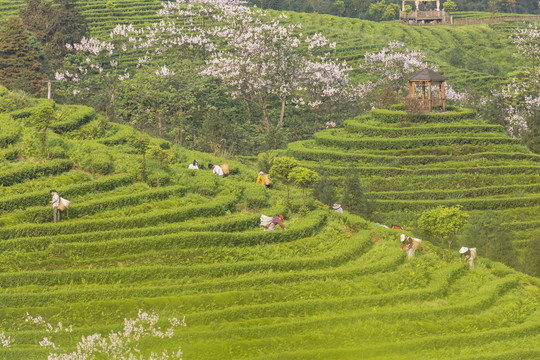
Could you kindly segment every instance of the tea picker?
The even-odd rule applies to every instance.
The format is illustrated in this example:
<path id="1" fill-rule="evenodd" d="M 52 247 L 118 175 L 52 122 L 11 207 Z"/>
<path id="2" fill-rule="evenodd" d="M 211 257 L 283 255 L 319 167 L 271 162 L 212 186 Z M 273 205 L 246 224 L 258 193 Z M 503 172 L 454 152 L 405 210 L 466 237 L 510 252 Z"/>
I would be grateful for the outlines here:
<path id="1" fill-rule="evenodd" d="M 465 256 L 463 260 L 468 262 L 471 270 L 474 270 L 474 261 L 477 255 L 476 252 L 476 248 L 472 248 L 463 247 L 459 250 L 460 256 L 460 263 L 462 260 L 462 255 L 466 255 Z"/>
<path id="2" fill-rule="evenodd" d="M 261 215 L 260 220 L 260 226 L 264 228 L 264 231 L 273 231 L 275 228 L 275 224 L 279 225 L 285 232 L 287 230 L 284 226 L 282 222 L 284 219 L 283 215 L 279 215 L 274 217 L 267 216 L 265 215 Z"/>

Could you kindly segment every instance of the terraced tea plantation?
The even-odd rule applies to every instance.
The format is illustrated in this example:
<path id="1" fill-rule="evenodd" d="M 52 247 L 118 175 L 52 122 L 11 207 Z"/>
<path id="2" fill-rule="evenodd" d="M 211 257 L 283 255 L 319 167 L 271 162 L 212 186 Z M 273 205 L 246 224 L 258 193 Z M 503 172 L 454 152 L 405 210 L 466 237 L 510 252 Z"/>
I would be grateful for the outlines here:
<path id="1" fill-rule="evenodd" d="M 505 227 L 513 232 L 516 245 L 522 250 L 530 240 L 538 237 L 540 222 L 540 156 L 529 152 L 518 140 L 508 136 L 502 126 L 488 124 L 481 120 L 476 119 L 471 110 L 460 110 L 438 114 L 408 115 L 405 111 L 374 110 L 367 115 L 345 122 L 345 129 L 331 129 L 315 134 L 315 139 L 289 144 L 288 152 L 301 161 L 302 165 L 317 170 L 322 169 L 332 176 L 343 177 L 352 164 L 358 169 L 362 181 L 368 188 L 367 196 L 372 200 L 376 211 L 375 217 L 382 223 L 396 223 L 411 227 L 423 210 L 440 205 L 450 206 L 461 205 L 463 209 L 473 213 L 489 210 L 495 210 L 503 214 L 506 220 Z"/>
<path id="2" fill-rule="evenodd" d="M 270 191 L 254 183 L 257 171 L 230 160 L 231 175 L 222 179 L 205 170 L 187 170 L 187 165 L 196 157 L 201 164 L 219 160 L 207 154 L 188 152 L 155 138 L 149 141 L 171 150 L 173 162 L 161 170 L 162 187 L 151 187 L 158 163 L 148 159 L 148 182 L 140 182 L 140 156 L 128 145 L 131 137 L 141 135 L 124 126 L 105 123 L 91 108 L 57 106 L 48 136 L 53 159 L 39 163 L 21 159 L 33 145 L 32 129 L 25 123 L 45 102 L 34 100 L 33 106 L 1 114 L 3 163 L 0 168 L 0 332 L 11 337 L 10 347 L 0 347 L 1 359 L 46 359 L 49 351 L 37 344 L 45 337 L 63 346 L 54 352 L 71 352 L 82 336 L 121 330 L 125 318 L 135 318 L 139 309 L 157 312 L 162 318 L 186 316 L 187 327 L 179 329 L 171 340 L 154 339 L 140 343 L 143 353 L 181 346 L 186 359 L 532 359 L 540 357 L 539 281 L 479 256 L 474 272 L 464 263 L 442 261 L 442 250 L 426 241 L 410 262 L 399 248 L 399 231 L 377 226 L 355 216 L 313 206 L 308 213 L 299 213 L 300 190 L 293 191 L 292 205 L 284 206 L 285 188 L 278 183 Z M 468 209 L 480 209 L 501 204 L 537 209 L 537 160 L 496 127 L 474 123 L 468 112 L 460 112 L 461 120 L 451 124 L 437 122 L 400 127 L 395 113 L 373 112 L 368 120 L 348 122 L 346 130 L 322 132 L 314 142 L 292 144 L 290 149 L 310 167 L 319 158 L 333 158 L 335 175 L 340 175 L 339 161 L 362 158 L 364 179 L 371 179 L 372 195 L 387 212 L 405 207 L 405 202 L 415 203 L 414 211 L 439 203 L 455 203 L 459 191 L 466 192 Z M 59 224 L 53 224 L 48 193 L 52 187 L 73 203 Z M 285 214 L 287 230 L 264 231 L 258 226 L 260 214 Z M 27 313 L 53 324 L 73 325 L 73 332 L 50 333 L 41 327 L 24 321 Z M 498 189 L 501 199 L 478 199 L 489 185 Z M 416 183 L 423 183 L 432 200 L 420 200 Z M 495 183 L 496 173 L 514 182 L 507 184 Z M 468 187 L 456 191 L 457 184 L 465 184 L 457 175 L 464 176 Z M 448 154 L 436 159 L 435 146 Z M 522 189 L 524 195 L 516 196 L 508 187 Z M 397 132 L 408 141 L 391 140 Z M 477 157 L 483 167 L 471 166 Z"/>

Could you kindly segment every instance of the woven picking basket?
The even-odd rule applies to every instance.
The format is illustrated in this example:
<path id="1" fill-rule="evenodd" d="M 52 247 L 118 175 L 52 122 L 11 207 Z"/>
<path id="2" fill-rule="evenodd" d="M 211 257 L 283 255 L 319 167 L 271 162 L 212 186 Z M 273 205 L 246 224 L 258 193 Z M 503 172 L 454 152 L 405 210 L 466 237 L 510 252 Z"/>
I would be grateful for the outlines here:
<path id="1" fill-rule="evenodd" d="M 229 167 L 228 163 L 224 163 L 219 165 L 223 171 L 224 175 L 228 175 L 229 173 Z"/>

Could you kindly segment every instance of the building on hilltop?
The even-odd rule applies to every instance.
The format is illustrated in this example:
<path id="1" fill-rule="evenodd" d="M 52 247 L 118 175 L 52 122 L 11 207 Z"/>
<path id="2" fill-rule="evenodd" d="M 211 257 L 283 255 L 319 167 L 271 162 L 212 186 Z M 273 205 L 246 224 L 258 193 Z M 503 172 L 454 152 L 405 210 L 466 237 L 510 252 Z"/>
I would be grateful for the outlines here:
<path id="1" fill-rule="evenodd" d="M 432 70 L 426 68 L 408 78 L 409 82 L 409 108 L 413 108 L 413 105 L 416 101 L 422 110 L 431 112 L 433 108 L 439 108 L 443 111 L 447 110 L 445 102 L 446 98 L 445 89 L 445 82 L 447 78 Z M 421 99 L 416 99 L 416 91 L 417 85 L 421 92 Z M 435 90 L 434 86 L 438 87 Z"/>
<path id="2" fill-rule="evenodd" d="M 452 24 L 452 16 L 446 14 L 444 9 L 440 9 L 440 0 L 426 0 L 422 1 L 416 0 L 402 0 L 402 9 L 400 12 L 400 20 L 405 21 L 410 24 L 439 24 L 443 23 Z M 415 7 L 412 11 L 408 11 L 404 8 L 407 1 L 411 2 L 414 1 L 415 3 Z M 428 9 L 428 2 L 436 2 L 436 9 Z"/>

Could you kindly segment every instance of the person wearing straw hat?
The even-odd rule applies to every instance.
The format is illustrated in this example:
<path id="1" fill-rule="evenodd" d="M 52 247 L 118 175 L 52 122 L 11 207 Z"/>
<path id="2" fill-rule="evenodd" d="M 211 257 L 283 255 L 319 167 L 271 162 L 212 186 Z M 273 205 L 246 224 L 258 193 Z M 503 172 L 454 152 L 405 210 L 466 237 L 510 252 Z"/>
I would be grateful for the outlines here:
<path id="1" fill-rule="evenodd" d="M 471 270 L 474 270 L 474 260 L 476 257 L 476 248 L 472 248 L 463 247 L 459 250 L 460 256 L 460 263 L 462 260 L 462 255 L 465 255 L 464 260 L 468 262 Z"/>
<path id="2" fill-rule="evenodd" d="M 340 204 L 334 203 L 336 204 L 333 204 L 332 208 L 337 212 L 342 214 L 343 212 L 343 210 Z"/>
<path id="3" fill-rule="evenodd" d="M 188 166 L 188 169 L 199 169 L 199 165 L 198 160 L 194 160 L 193 163 Z"/>
<path id="4" fill-rule="evenodd" d="M 52 206 L 53 219 L 53 223 L 58 223 L 60 219 L 60 212 L 58 208 L 58 207 L 60 203 L 60 196 L 59 196 L 57 191 L 53 189 L 49 191 L 51 196 L 52 196 L 52 200 L 50 202 Z"/>

